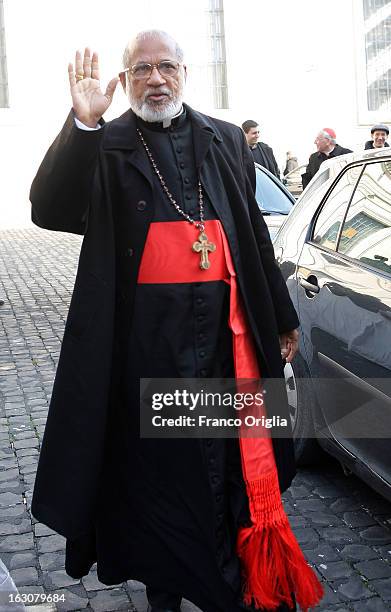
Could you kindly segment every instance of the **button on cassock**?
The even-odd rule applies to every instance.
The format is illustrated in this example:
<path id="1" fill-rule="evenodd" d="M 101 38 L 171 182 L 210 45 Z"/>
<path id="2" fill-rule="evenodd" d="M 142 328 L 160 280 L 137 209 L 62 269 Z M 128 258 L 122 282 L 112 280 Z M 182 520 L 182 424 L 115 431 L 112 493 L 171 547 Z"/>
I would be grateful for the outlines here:
<path id="1" fill-rule="evenodd" d="M 141 200 L 137 203 L 137 205 L 136 207 L 138 211 L 144 211 L 146 209 L 147 205 L 146 201 L 142 200 Z"/>

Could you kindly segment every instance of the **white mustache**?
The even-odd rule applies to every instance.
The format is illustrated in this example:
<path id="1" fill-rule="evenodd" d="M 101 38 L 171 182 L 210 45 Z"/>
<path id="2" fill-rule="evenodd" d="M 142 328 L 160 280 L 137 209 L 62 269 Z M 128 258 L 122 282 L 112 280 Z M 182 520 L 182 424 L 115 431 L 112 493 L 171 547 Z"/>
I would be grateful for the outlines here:
<path id="1" fill-rule="evenodd" d="M 172 97 L 172 93 L 171 93 L 170 89 L 169 89 L 165 87 L 161 87 L 157 88 L 151 88 L 147 89 L 144 93 L 144 101 L 151 95 L 166 95 L 170 97 Z"/>

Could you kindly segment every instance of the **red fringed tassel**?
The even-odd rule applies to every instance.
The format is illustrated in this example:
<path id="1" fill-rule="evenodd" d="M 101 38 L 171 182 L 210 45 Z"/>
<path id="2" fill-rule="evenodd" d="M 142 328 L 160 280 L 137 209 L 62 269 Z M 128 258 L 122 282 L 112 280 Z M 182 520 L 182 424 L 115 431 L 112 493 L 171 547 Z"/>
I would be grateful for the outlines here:
<path id="1" fill-rule="evenodd" d="M 276 480 L 272 474 L 262 481 L 247 484 L 247 489 L 252 491 L 253 495 L 249 497 L 251 517 L 254 524 L 250 527 L 240 528 L 238 535 L 237 552 L 242 564 L 244 577 L 243 590 L 244 604 L 249 605 L 253 604 L 258 608 L 271 610 L 284 603 L 293 607 L 292 594 L 304 612 L 318 604 L 324 593 L 322 586 L 312 569 L 308 564 L 290 527 L 288 519 L 284 511 L 278 489 L 269 486 Z"/>
<path id="2" fill-rule="evenodd" d="M 238 554 L 244 567 L 245 577 L 243 598 L 246 605 L 254 604 L 257 608 L 270 610 L 276 608 L 284 602 L 293 607 L 292 593 L 294 594 L 297 602 L 304 612 L 318 604 L 323 596 L 323 588 L 312 569 L 307 563 L 289 525 L 290 524 L 264 528 L 260 530 L 255 526 L 240 530 L 238 545 Z"/>

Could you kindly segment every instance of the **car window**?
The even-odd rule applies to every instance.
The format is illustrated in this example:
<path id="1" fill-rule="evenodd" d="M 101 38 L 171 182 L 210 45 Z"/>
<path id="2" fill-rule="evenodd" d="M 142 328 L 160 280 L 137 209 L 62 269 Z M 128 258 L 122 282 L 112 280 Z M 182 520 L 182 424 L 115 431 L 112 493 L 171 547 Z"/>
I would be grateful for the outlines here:
<path id="1" fill-rule="evenodd" d="M 343 225 L 338 247 L 338 251 L 372 267 L 391 274 L 391 162 L 378 162 L 367 165 L 359 181 Z"/>
<path id="2" fill-rule="evenodd" d="M 313 194 L 330 178 L 330 168 L 326 168 L 321 171 L 319 171 L 317 176 L 305 190 L 302 197 L 302 201 L 305 200 L 310 199 Z"/>
<path id="3" fill-rule="evenodd" d="M 334 186 L 327 199 L 324 203 L 316 220 L 312 236 L 313 242 L 328 249 L 335 250 L 340 230 L 349 202 L 351 198 L 359 176 L 361 172 L 362 166 L 355 166 L 343 173 L 338 181 Z"/>
<path id="4" fill-rule="evenodd" d="M 256 167 L 255 166 L 256 174 L 256 191 L 255 195 L 259 208 L 263 211 L 265 211 L 271 214 L 278 214 L 287 215 L 290 211 L 293 205 L 287 196 L 270 177 L 266 175 L 263 171 Z"/>

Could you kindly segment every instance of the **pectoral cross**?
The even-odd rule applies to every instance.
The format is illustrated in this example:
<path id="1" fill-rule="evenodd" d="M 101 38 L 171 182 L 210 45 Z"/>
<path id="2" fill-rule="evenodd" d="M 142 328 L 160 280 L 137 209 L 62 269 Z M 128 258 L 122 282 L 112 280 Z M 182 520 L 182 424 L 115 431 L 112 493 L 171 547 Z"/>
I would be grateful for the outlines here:
<path id="1" fill-rule="evenodd" d="M 216 245 L 208 240 L 207 236 L 205 232 L 201 232 L 198 237 L 198 241 L 194 242 L 192 246 L 193 251 L 197 252 L 197 253 L 201 252 L 200 267 L 203 271 L 209 269 L 211 264 L 208 258 L 208 251 L 213 253 L 216 249 Z"/>

